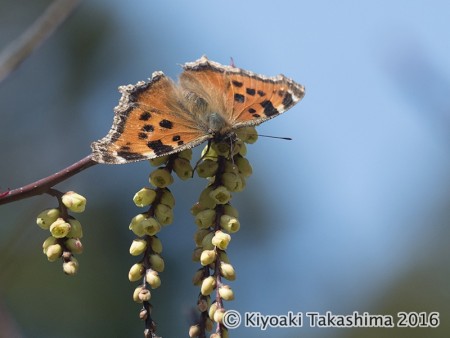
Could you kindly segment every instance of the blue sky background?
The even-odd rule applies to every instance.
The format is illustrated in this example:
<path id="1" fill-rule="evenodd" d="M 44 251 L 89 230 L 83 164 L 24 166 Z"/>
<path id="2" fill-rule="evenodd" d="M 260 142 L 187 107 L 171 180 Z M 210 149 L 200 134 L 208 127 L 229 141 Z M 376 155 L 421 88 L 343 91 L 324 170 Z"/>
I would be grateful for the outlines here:
<path id="1" fill-rule="evenodd" d="M 432 330 L 382 331 L 383 336 L 422 335 L 441 337 L 449 330 L 448 235 L 449 211 L 450 42 L 450 3 L 443 1 L 163 1 L 94 1 L 84 2 L 67 23 L 0 86 L 0 101 L 3 107 L 0 138 L 2 146 L 0 189 L 22 185 L 60 169 L 89 153 L 89 143 L 106 135 L 112 121 L 112 109 L 118 102 L 117 86 L 145 79 L 156 69 L 176 78 L 182 64 L 204 55 L 226 65 L 232 56 L 237 66 L 267 75 L 284 74 L 307 87 L 305 99 L 284 115 L 259 126 L 260 134 L 293 137 L 291 142 L 263 138 L 250 147 L 248 157 L 255 170 L 244 191 L 234 196 L 234 205 L 240 210 L 242 230 L 234 236 L 228 254 L 237 271 L 237 280 L 232 284 L 237 300 L 226 304 L 227 308 L 271 314 L 314 311 L 346 314 L 355 311 L 385 314 L 401 311 L 440 311 L 441 328 Z M 145 162 L 123 166 L 97 166 L 60 185 L 62 190 L 75 190 L 88 197 L 88 210 L 78 217 L 85 228 L 85 252 L 80 257 L 80 274 L 68 282 L 57 263 L 49 264 L 39 250 L 46 235 L 32 224 L 39 210 L 54 204 L 50 197 L 36 198 L 0 208 L 4 219 L 0 233 L 4 271 L 0 278 L 0 301 L 26 337 L 60 337 L 66 321 L 61 313 L 56 330 L 47 316 L 23 305 L 29 298 L 58 306 L 61 312 L 70 311 L 75 327 L 63 334 L 67 337 L 98 337 L 99 332 L 112 332 L 120 338 L 141 335 L 142 327 L 137 318 L 138 306 L 131 302 L 132 287 L 125 278 L 133 259 L 126 254 L 132 237 L 128 230 L 129 219 L 139 212 L 130 199 L 146 182 L 150 168 Z M 172 186 L 177 199 L 176 221 L 162 232 L 167 271 L 162 274 L 163 286 L 154 292 L 155 317 L 162 337 L 182 336 L 188 328 L 190 308 L 195 305 L 197 290 L 189 284 L 196 267 L 190 259 L 194 226 L 189 210 L 205 183 L 196 179 Z M 29 7 L 24 2 L 0 1 L 0 46 L 7 46 L 49 3 L 42 0 Z M 232 337 L 347 337 L 381 333 L 377 330 L 322 330 L 305 327 L 301 329 L 237 329 Z M 106 280 L 114 284 L 114 291 L 101 287 Z M 91 319 L 102 312 L 102 319 Z M 66 296 L 72 303 L 61 301 Z"/>

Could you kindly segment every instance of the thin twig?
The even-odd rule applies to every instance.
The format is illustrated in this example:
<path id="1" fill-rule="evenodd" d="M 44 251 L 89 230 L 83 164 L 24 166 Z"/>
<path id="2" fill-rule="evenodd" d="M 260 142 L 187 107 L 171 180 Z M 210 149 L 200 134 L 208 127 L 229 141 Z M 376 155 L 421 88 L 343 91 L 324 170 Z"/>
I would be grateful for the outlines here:
<path id="1" fill-rule="evenodd" d="M 45 11 L 24 33 L 8 45 L 0 54 L 0 83 L 29 56 L 33 50 L 37 48 L 45 39 L 53 33 L 56 29 L 73 11 L 82 0 L 56 0 Z"/>
<path id="2" fill-rule="evenodd" d="M 46 193 L 55 185 L 88 168 L 98 163 L 92 160 L 92 155 L 89 155 L 79 161 L 60 171 L 54 174 L 30 184 L 24 186 L 16 189 L 11 190 L 7 192 L 0 194 L 0 205 L 9 203 L 30 197 Z"/>

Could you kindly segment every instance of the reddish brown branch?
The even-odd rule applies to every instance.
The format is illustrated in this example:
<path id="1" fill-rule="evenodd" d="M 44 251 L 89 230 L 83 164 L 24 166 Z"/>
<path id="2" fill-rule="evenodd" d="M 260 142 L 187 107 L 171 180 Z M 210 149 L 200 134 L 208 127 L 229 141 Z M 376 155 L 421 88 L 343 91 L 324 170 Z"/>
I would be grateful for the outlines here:
<path id="1" fill-rule="evenodd" d="M 22 187 L 14 189 L 4 193 L 0 194 L 0 205 L 9 203 L 34 196 L 46 193 L 55 185 L 88 168 L 98 163 L 93 161 L 91 155 L 89 155 L 79 161 L 60 171 L 54 174 Z"/>

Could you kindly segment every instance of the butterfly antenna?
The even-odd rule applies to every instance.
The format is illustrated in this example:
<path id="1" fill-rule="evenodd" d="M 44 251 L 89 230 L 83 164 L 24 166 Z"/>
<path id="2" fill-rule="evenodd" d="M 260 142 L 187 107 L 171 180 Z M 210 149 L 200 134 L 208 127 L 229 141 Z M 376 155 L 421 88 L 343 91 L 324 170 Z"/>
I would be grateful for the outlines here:
<path id="1" fill-rule="evenodd" d="M 265 135 L 258 134 L 259 137 L 263 137 L 272 138 L 286 140 L 292 140 L 292 138 L 288 137 L 281 137 L 277 136 Z"/>
<path id="2" fill-rule="evenodd" d="M 230 57 L 230 66 L 234 68 L 236 68 L 233 57 Z"/>

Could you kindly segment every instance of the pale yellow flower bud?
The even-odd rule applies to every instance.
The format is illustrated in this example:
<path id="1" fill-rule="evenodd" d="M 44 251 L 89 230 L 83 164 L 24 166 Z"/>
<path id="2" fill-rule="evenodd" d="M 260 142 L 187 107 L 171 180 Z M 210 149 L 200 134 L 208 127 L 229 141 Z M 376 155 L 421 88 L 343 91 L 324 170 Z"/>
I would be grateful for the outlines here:
<path id="1" fill-rule="evenodd" d="M 149 259 L 152 269 L 158 272 L 163 272 L 165 266 L 164 261 L 160 255 L 158 254 L 151 254 L 149 257 Z"/>
<path id="2" fill-rule="evenodd" d="M 229 204 L 225 204 L 227 205 L 224 205 L 224 214 L 237 218 L 239 217 L 239 214 L 236 208 L 235 208 Z"/>
<path id="3" fill-rule="evenodd" d="M 80 213 L 84 211 L 86 206 L 86 198 L 72 191 L 70 191 L 65 193 L 62 197 L 62 203 L 71 211 L 76 213 Z"/>
<path id="4" fill-rule="evenodd" d="M 226 263 L 230 263 L 229 257 L 228 256 L 226 252 L 224 251 L 219 251 L 219 260 L 222 262 Z"/>
<path id="5" fill-rule="evenodd" d="M 163 168 L 159 168 L 155 170 L 150 174 L 149 180 L 151 184 L 159 188 L 164 188 L 172 184 L 174 180 L 172 175 L 171 174 L 167 169 Z"/>
<path id="6" fill-rule="evenodd" d="M 213 276 L 208 276 L 202 281 L 201 290 L 202 295 L 210 295 L 214 289 L 216 285 L 216 282 Z"/>
<path id="7" fill-rule="evenodd" d="M 181 158 L 185 159 L 189 161 L 191 161 L 192 157 L 192 149 L 186 149 L 182 151 L 183 152 L 178 153 L 178 157 Z"/>
<path id="8" fill-rule="evenodd" d="M 234 294 L 231 288 L 227 285 L 222 285 L 219 289 L 219 294 L 221 298 L 227 301 L 230 301 L 234 299 Z"/>
<path id="9" fill-rule="evenodd" d="M 167 225 L 172 223 L 174 217 L 172 208 L 164 204 L 158 204 L 155 209 L 155 216 L 161 225 Z"/>
<path id="10" fill-rule="evenodd" d="M 68 250 L 74 254 L 81 254 L 83 251 L 83 246 L 81 242 L 78 238 L 70 238 L 65 241 L 65 244 Z"/>
<path id="11" fill-rule="evenodd" d="M 190 211 L 191 211 L 191 214 L 195 216 L 201 211 L 207 209 L 206 207 L 200 206 L 202 205 L 198 202 L 194 204 Z"/>
<path id="12" fill-rule="evenodd" d="M 69 232 L 72 226 L 68 223 L 62 218 L 58 218 L 55 222 L 52 223 L 50 227 L 50 231 L 53 237 L 57 238 L 61 238 L 66 237 Z"/>
<path id="13" fill-rule="evenodd" d="M 129 229 L 133 231 L 137 236 L 141 237 L 145 235 L 149 235 L 152 236 L 159 232 L 161 228 L 161 226 L 158 221 L 154 218 L 152 217 L 148 218 L 144 215 L 143 214 L 139 214 L 133 218 L 129 226 Z"/>
<path id="14" fill-rule="evenodd" d="M 142 288 L 138 294 L 138 299 L 139 297 L 140 302 L 148 302 L 151 298 L 151 294 L 150 290 L 146 289 L 147 288 Z"/>
<path id="15" fill-rule="evenodd" d="M 225 311 L 225 309 L 221 308 L 219 308 L 214 312 L 213 317 L 214 322 L 218 323 L 222 323 Z"/>
<path id="16" fill-rule="evenodd" d="M 214 209 L 217 203 L 215 201 L 210 195 L 212 193 L 213 189 L 210 185 L 201 192 L 199 199 L 199 202 L 201 207 L 204 208 Z"/>
<path id="17" fill-rule="evenodd" d="M 208 314 L 209 318 L 213 320 L 214 318 L 214 314 L 217 310 L 217 303 L 215 302 L 209 307 Z"/>
<path id="18" fill-rule="evenodd" d="M 194 235 L 194 240 L 195 242 L 198 247 L 202 245 L 202 241 L 205 236 L 212 231 L 208 230 L 210 229 L 200 229 L 196 231 Z"/>
<path id="19" fill-rule="evenodd" d="M 210 177 L 214 176 L 216 173 L 218 168 L 218 164 L 217 161 L 209 160 L 211 159 L 206 159 L 199 164 L 196 169 L 198 176 L 203 178 Z"/>
<path id="20" fill-rule="evenodd" d="M 245 143 L 242 143 L 239 150 L 239 155 L 244 156 L 248 155 L 247 154 L 247 147 Z"/>
<path id="21" fill-rule="evenodd" d="M 208 159 L 210 160 L 217 161 L 218 155 L 211 145 L 210 146 L 206 145 L 204 149 L 202 151 L 201 156 L 204 160 Z"/>
<path id="22" fill-rule="evenodd" d="M 162 204 L 164 204 L 171 208 L 173 208 L 175 205 L 175 200 L 173 195 L 167 188 L 162 192 L 160 200 L 161 205 Z"/>
<path id="23" fill-rule="evenodd" d="M 37 218 L 36 222 L 38 226 L 45 230 L 49 229 L 52 223 L 56 221 L 59 217 L 60 213 L 59 209 L 55 208 L 51 208 L 53 209 L 47 209 L 42 211 L 37 217 Z"/>
<path id="24" fill-rule="evenodd" d="M 220 271 L 222 276 L 228 280 L 232 281 L 236 279 L 236 274 L 234 269 L 232 265 L 228 263 L 222 262 L 220 264 Z"/>
<path id="25" fill-rule="evenodd" d="M 157 288 L 161 285 L 161 281 L 157 271 L 151 270 L 153 269 L 148 269 L 146 273 L 146 282 L 150 285 L 152 289 L 156 289 Z"/>
<path id="26" fill-rule="evenodd" d="M 133 200 L 136 206 L 141 207 L 147 206 L 151 204 L 155 199 L 156 195 L 156 191 L 152 189 L 144 187 L 140 190 L 134 195 Z"/>
<path id="27" fill-rule="evenodd" d="M 143 239 L 134 239 L 130 247 L 129 251 L 132 256 L 137 256 L 143 253 L 147 247 L 147 241 Z"/>
<path id="28" fill-rule="evenodd" d="M 49 261 L 52 262 L 56 261 L 59 257 L 60 258 L 63 252 L 62 247 L 60 244 L 54 244 L 48 246 L 45 252 Z"/>
<path id="29" fill-rule="evenodd" d="M 232 172 L 224 172 L 222 176 L 222 183 L 226 188 L 227 190 L 232 191 L 240 191 L 241 188 L 242 190 L 242 181 L 239 175 Z"/>
<path id="30" fill-rule="evenodd" d="M 71 260 L 63 263 L 63 270 L 65 274 L 70 275 L 74 275 L 77 273 L 79 266 L 78 260 L 75 257 L 71 257 Z"/>
<path id="31" fill-rule="evenodd" d="M 191 325 L 189 329 L 189 337 L 192 338 L 196 338 L 200 336 L 201 332 L 200 326 L 198 325 Z"/>
<path id="32" fill-rule="evenodd" d="M 212 142 L 211 144 L 211 148 L 220 156 L 223 156 L 228 157 L 230 153 L 230 144 L 225 142 L 221 142 L 217 143 L 216 142 Z"/>
<path id="33" fill-rule="evenodd" d="M 217 256 L 215 251 L 213 250 L 204 250 L 201 254 L 200 259 L 200 263 L 204 266 L 208 265 L 214 262 L 215 261 Z"/>
<path id="34" fill-rule="evenodd" d="M 201 247 L 205 250 L 210 250 L 214 248 L 214 245 L 212 244 L 212 240 L 215 235 L 213 232 L 209 232 L 208 234 L 204 236 Z"/>
<path id="35" fill-rule="evenodd" d="M 255 143 L 257 141 L 258 137 L 257 131 L 256 131 L 255 127 L 243 127 L 245 128 L 240 128 L 240 129 L 236 131 L 236 133 L 239 139 L 246 143 L 251 144 Z"/>
<path id="36" fill-rule="evenodd" d="M 212 239 L 212 244 L 222 250 L 226 250 L 231 240 L 231 236 L 219 230 L 217 230 Z"/>
<path id="37" fill-rule="evenodd" d="M 163 248 L 162 243 L 160 239 L 154 236 L 152 236 L 151 239 L 151 248 L 155 253 L 159 254 L 161 253 Z"/>
<path id="38" fill-rule="evenodd" d="M 234 162 L 235 161 L 227 160 L 225 161 L 224 162 L 224 172 L 233 173 L 238 174 L 239 173 L 239 169 L 238 168 Z"/>
<path id="39" fill-rule="evenodd" d="M 143 288 L 142 286 L 137 286 L 139 287 L 136 287 L 133 293 L 133 300 L 138 303 L 142 303 L 142 301 L 139 297 L 140 292 L 144 289 Z"/>
<path id="40" fill-rule="evenodd" d="M 152 166 L 159 166 L 166 163 L 168 161 L 169 157 L 169 155 L 164 155 L 166 156 L 161 156 L 156 158 L 150 159 L 149 162 Z"/>
<path id="41" fill-rule="evenodd" d="M 181 158 L 176 158 L 174 161 L 174 165 L 173 169 L 179 178 L 183 180 L 188 180 L 186 179 L 192 178 L 193 170 L 193 169 L 189 161 L 185 159 Z"/>
<path id="42" fill-rule="evenodd" d="M 144 273 L 145 273 L 145 269 L 142 263 L 136 263 L 130 268 L 129 272 L 128 277 L 131 283 L 132 282 L 136 281 L 143 277 Z"/>
<path id="43" fill-rule="evenodd" d="M 240 185 L 239 189 L 236 190 L 236 192 L 239 192 L 245 189 L 246 185 L 246 179 L 243 174 L 240 173 L 239 175 L 241 179 L 241 187 Z"/>
<path id="44" fill-rule="evenodd" d="M 48 247 L 57 243 L 57 239 L 55 237 L 51 236 L 49 236 L 43 243 L 42 248 L 43 246 L 43 252 L 45 255 Z"/>
<path id="45" fill-rule="evenodd" d="M 71 238 L 82 238 L 83 236 L 82 228 L 81 224 L 78 220 L 70 218 L 68 221 L 71 227 L 69 232 L 66 237 Z"/>
<path id="46" fill-rule="evenodd" d="M 230 216 L 226 214 L 225 214 L 221 216 L 220 221 L 220 226 L 226 231 L 230 233 L 234 233 L 238 231 L 240 228 L 240 223 L 238 219 L 232 216 Z"/>
<path id="47" fill-rule="evenodd" d="M 249 177 L 252 173 L 252 168 L 249 162 L 246 158 L 238 156 L 237 158 L 236 156 L 235 162 L 238 167 L 240 173 L 245 177 Z"/>
<path id="48" fill-rule="evenodd" d="M 144 232 L 146 235 L 153 236 L 160 231 L 161 227 L 160 223 L 154 218 L 152 217 L 150 218 L 148 218 L 142 222 L 143 224 Z"/>
<path id="49" fill-rule="evenodd" d="M 231 198 L 231 195 L 229 191 L 224 186 L 220 186 L 212 190 L 209 194 L 209 196 L 215 203 L 220 204 L 225 204 L 229 202 Z M 199 202 L 203 204 L 201 201 Z"/>
<path id="50" fill-rule="evenodd" d="M 145 235 L 144 228 L 142 224 L 142 223 L 146 218 L 147 217 L 143 214 L 139 214 L 132 218 L 132 219 L 129 226 L 129 229 L 133 231 L 136 235 L 140 237 Z"/>
<path id="51" fill-rule="evenodd" d="M 212 209 L 206 209 L 202 211 L 201 211 L 197 214 L 195 218 L 195 222 L 198 226 L 201 229 L 205 229 L 211 227 L 214 223 L 216 215 L 216 211 Z"/>

